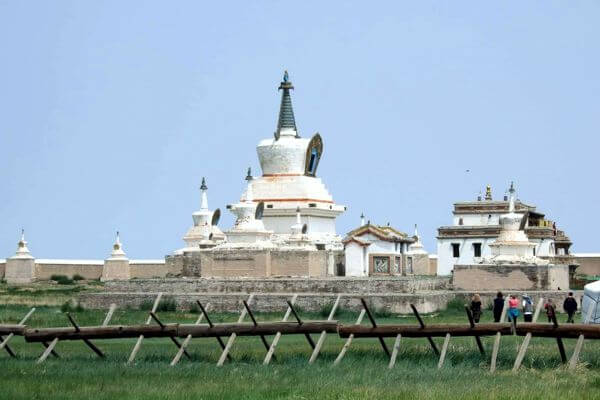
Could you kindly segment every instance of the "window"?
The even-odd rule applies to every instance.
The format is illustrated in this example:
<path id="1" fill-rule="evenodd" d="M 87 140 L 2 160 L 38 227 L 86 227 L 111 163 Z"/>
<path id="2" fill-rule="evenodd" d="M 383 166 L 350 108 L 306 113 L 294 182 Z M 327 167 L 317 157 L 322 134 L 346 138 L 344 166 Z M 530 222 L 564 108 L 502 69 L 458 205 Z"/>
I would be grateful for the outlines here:
<path id="1" fill-rule="evenodd" d="M 318 152 L 316 148 L 314 148 L 311 150 L 308 168 L 308 171 L 310 175 L 314 175 L 316 171 L 316 165 L 318 157 Z"/>
<path id="2" fill-rule="evenodd" d="M 533 251 L 533 256 L 536 256 L 536 249 L 534 246 Z"/>
<path id="3" fill-rule="evenodd" d="M 406 272 L 407 275 L 412 275 L 413 273 L 413 261 L 412 257 L 408 257 L 407 259 Z"/>
<path id="4" fill-rule="evenodd" d="M 374 273 L 388 273 L 390 272 L 389 257 L 385 256 L 373 256 L 373 269 Z"/>
<path id="5" fill-rule="evenodd" d="M 453 257 L 455 258 L 459 258 L 460 256 L 460 244 L 458 243 L 452 243 L 452 247 Z"/>
<path id="6" fill-rule="evenodd" d="M 464 218 L 459 218 L 458 225 L 462 226 L 464 224 L 463 219 Z"/>
<path id="7" fill-rule="evenodd" d="M 396 274 L 401 274 L 401 257 L 396 256 L 394 262 L 394 271 L 392 271 Z"/>
<path id="8" fill-rule="evenodd" d="M 473 243 L 474 258 L 475 257 L 481 257 L 481 248 L 482 244 L 480 243 Z"/>

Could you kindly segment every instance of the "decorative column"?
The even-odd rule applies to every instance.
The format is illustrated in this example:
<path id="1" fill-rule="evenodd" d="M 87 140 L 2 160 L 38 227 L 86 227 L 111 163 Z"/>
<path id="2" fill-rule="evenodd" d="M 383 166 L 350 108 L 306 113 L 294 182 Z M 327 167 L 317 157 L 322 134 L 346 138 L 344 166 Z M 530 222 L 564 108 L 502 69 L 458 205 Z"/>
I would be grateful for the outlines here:
<path id="1" fill-rule="evenodd" d="M 5 279 L 8 284 L 27 284 L 33 282 L 35 279 L 35 258 L 31 255 L 27 246 L 27 242 L 25 241 L 24 230 L 22 230 L 22 234 L 16 253 L 13 257 L 6 259 Z"/>
<path id="2" fill-rule="evenodd" d="M 116 240 L 113 246 L 113 250 L 110 257 L 105 260 L 101 279 L 102 281 L 117 280 L 128 280 L 131 278 L 130 265 L 129 260 L 122 248 L 119 233 L 117 231 Z"/>

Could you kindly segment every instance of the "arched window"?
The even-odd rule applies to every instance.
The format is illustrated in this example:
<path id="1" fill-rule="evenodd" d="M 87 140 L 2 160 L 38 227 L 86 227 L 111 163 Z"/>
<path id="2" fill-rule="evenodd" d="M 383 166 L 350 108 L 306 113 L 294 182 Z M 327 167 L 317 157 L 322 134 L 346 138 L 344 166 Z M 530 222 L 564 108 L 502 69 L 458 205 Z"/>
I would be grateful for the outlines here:
<path id="1" fill-rule="evenodd" d="M 311 139 L 308 145 L 306 154 L 305 169 L 305 175 L 310 176 L 316 176 L 316 172 L 320 158 L 323 152 L 323 144 L 321 136 L 317 132 Z"/>

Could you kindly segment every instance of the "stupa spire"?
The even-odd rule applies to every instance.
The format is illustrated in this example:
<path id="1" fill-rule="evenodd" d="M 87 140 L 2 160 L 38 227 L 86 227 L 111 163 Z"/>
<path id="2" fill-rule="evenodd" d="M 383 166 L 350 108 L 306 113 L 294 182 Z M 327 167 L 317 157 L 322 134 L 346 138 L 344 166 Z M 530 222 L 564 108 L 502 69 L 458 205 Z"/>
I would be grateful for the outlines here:
<path id="1" fill-rule="evenodd" d="M 276 140 L 282 135 L 294 136 L 299 137 L 295 121 L 290 93 L 290 89 L 294 89 L 294 87 L 289 79 L 289 76 L 287 70 L 284 73 L 283 79 L 278 89 L 283 90 L 280 107 L 277 129 L 275 133 Z"/>
<path id="2" fill-rule="evenodd" d="M 205 177 L 203 177 L 202 180 L 200 188 L 201 192 L 201 203 L 200 207 L 201 211 L 205 211 L 208 210 L 208 206 L 207 191 L 208 188 L 206 184 Z"/>

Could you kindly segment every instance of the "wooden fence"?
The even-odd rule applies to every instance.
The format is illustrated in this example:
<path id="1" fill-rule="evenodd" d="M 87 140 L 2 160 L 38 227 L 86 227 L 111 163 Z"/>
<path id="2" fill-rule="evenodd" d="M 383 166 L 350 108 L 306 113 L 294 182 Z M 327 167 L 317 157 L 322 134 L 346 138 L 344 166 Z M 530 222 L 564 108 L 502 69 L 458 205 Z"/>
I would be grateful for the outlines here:
<path id="1" fill-rule="evenodd" d="M 205 306 L 198 301 L 200 315 L 194 324 L 163 323 L 156 313 L 162 296 L 160 292 L 154 303 L 145 324 L 135 325 L 109 325 L 116 306 L 112 304 L 101 326 L 80 326 L 70 314 L 66 314 L 71 326 L 56 328 L 40 328 L 30 327 L 25 324 L 36 309 L 31 309 L 18 324 L 0 324 L 0 350 L 4 349 L 11 357 L 17 357 L 16 352 L 8 345 L 13 336 L 24 336 L 26 343 L 41 343 L 45 348 L 36 363 L 43 363 L 49 355 L 60 358 L 55 348 L 60 341 L 82 340 L 99 358 L 104 358 L 104 352 L 94 344 L 91 340 L 137 338 L 127 363 L 133 363 L 144 339 L 159 338 L 169 338 L 177 348 L 177 352 L 170 365 L 175 366 L 183 355 L 192 358 L 186 349 L 193 338 L 215 338 L 222 350 L 217 365 L 222 366 L 227 360 L 231 360 L 230 351 L 237 336 L 260 337 L 266 353 L 263 364 L 268 364 L 275 358 L 275 349 L 282 335 L 304 335 L 312 351 L 308 362 L 312 364 L 317 358 L 328 333 L 347 339 L 333 365 L 338 365 L 351 346 L 353 339 L 376 338 L 389 360 L 389 368 L 394 368 L 402 338 L 426 338 L 433 353 L 439 357 L 438 368 L 443 366 L 451 337 L 473 337 L 481 355 L 485 357 L 487 353 L 480 337 L 495 336 L 490 363 L 490 371 L 494 373 L 501 337 L 507 335 L 524 336 L 513 366 L 513 371 L 518 370 L 524 358 L 531 337 L 555 338 L 562 362 L 567 364 L 567 357 L 562 339 L 578 339 L 568 366 L 572 369 L 576 367 L 584 339 L 600 339 L 600 326 L 586 323 L 559 325 L 552 307 L 551 312 L 551 323 L 536 323 L 542 307 L 543 299 L 538 302 L 532 323 L 503 322 L 507 307 L 506 303 L 499 323 L 476 323 L 469 309 L 465 306 L 467 322 L 462 324 L 425 324 L 415 306 L 411 305 L 417 324 L 378 324 L 365 300 L 361 298 L 362 309 L 355 324 L 343 324 L 334 319 L 340 302 L 341 294 L 336 300 L 327 319 L 315 321 L 303 320 L 294 306 L 298 295 L 294 295 L 287 303 L 287 311 L 280 322 L 260 322 L 256 320 L 251 305 L 255 297 L 254 293 L 243 303 L 239 318 L 236 323 L 213 323 L 209 315 L 210 305 Z M 396 338 L 391 352 L 383 338 Z M 435 337 L 443 337 L 444 341 L 440 352 L 434 340 Z M 370 325 L 360 325 L 366 314 Z M 311 335 L 319 335 L 316 344 Z M 584 321 L 590 321 L 589 312 Z M 248 316 L 251 322 L 243 322 Z M 271 344 L 268 337 L 273 337 Z"/>

